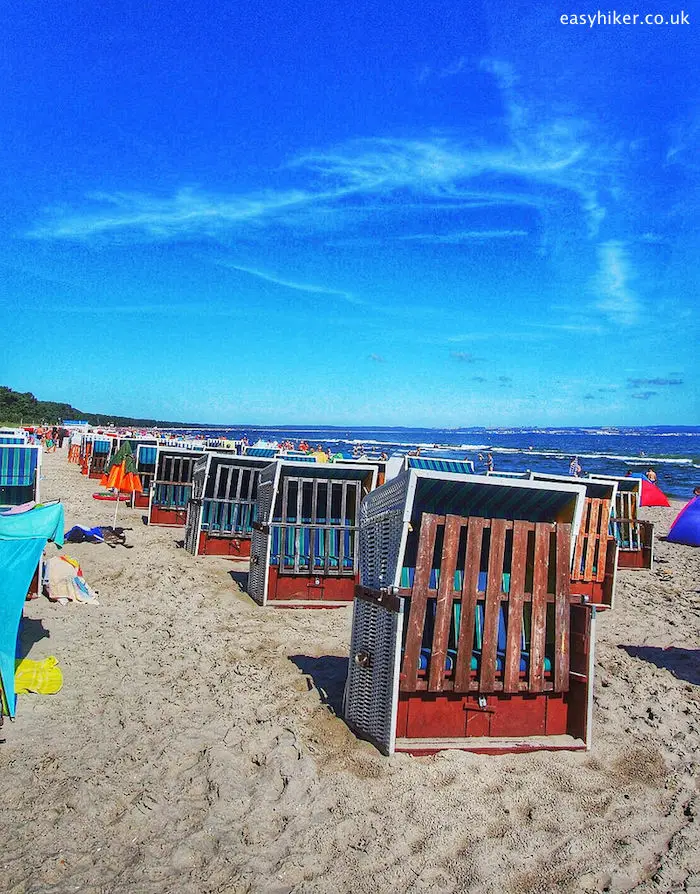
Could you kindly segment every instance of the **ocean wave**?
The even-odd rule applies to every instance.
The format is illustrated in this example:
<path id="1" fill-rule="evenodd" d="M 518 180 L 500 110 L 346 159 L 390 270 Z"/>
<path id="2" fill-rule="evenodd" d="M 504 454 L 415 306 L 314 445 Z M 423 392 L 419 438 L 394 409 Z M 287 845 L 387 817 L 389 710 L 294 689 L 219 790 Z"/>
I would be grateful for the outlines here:
<path id="1" fill-rule="evenodd" d="M 605 459 L 623 462 L 627 465 L 646 465 L 662 463 L 684 465 L 693 464 L 692 459 L 679 457 L 661 457 L 653 455 L 637 456 L 619 455 L 602 452 L 588 453 L 580 452 L 576 454 L 571 452 L 549 451 L 543 451 L 524 449 L 490 447 L 490 452 L 494 454 L 520 454 L 530 456 L 540 456 L 552 459 L 570 460 L 575 455 L 581 459 Z"/>

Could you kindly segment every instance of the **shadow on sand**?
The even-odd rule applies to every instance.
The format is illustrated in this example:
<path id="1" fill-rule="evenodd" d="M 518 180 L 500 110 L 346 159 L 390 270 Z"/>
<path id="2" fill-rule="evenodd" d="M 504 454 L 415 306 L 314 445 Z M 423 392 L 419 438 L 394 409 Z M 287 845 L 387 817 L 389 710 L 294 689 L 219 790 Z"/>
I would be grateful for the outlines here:
<path id="1" fill-rule="evenodd" d="M 246 571 L 229 570 L 228 573 L 231 578 L 239 587 L 244 593 L 248 593 L 248 583 L 249 573 Z"/>
<path id="2" fill-rule="evenodd" d="M 342 717 L 342 707 L 344 691 L 348 668 L 348 658 L 330 655 L 318 657 L 312 657 L 304 655 L 293 655 L 288 658 L 306 675 L 310 677 L 321 698 L 322 703 L 330 708 L 336 716 Z"/>
<path id="3" fill-rule="evenodd" d="M 45 638 L 50 638 L 50 632 L 43 625 L 43 620 L 23 617 L 20 626 L 17 639 L 17 643 L 16 658 L 23 658 L 27 657 L 33 645 L 41 640 Z"/>
<path id="4" fill-rule="evenodd" d="M 621 645 L 618 647 L 625 651 L 632 657 L 639 658 L 657 666 L 668 670 L 677 678 L 689 682 L 694 685 L 700 685 L 700 649 L 689 649 L 674 647 L 665 648 L 648 646 Z"/>

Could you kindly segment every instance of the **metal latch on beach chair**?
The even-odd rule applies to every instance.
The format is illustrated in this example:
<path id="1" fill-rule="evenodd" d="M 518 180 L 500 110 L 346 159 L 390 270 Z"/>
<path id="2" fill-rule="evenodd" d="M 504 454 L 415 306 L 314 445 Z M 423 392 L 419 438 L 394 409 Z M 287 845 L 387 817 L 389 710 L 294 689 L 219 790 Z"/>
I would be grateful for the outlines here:
<path id="1" fill-rule="evenodd" d="M 399 596 L 399 589 L 395 587 L 371 588 L 360 585 L 356 585 L 355 590 L 355 598 L 360 599 L 386 609 L 390 611 L 398 613 L 401 608 L 401 602 Z"/>

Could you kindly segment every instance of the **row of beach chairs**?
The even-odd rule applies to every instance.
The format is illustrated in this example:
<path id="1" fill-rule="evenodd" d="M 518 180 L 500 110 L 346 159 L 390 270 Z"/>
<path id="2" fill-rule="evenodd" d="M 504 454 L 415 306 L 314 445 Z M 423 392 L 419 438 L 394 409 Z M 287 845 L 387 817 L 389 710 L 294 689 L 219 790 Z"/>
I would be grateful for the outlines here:
<path id="1" fill-rule="evenodd" d="M 626 479 L 582 479 L 531 474 L 526 478 L 474 475 L 470 463 L 442 468 L 439 460 L 409 456 L 387 474 L 386 464 L 364 461 L 324 464 L 283 456 L 241 455 L 158 445 L 138 445 L 139 473 L 149 458 L 148 522 L 183 526 L 186 546 L 194 555 L 218 554 L 240 559 L 249 566 L 248 592 L 259 605 L 302 608 L 354 604 L 344 712 L 350 728 L 385 752 L 429 753 L 447 747 L 493 752 L 547 749 L 584 749 L 590 746 L 596 618 L 599 611 L 612 606 L 620 551 L 644 549 L 633 489 Z"/>

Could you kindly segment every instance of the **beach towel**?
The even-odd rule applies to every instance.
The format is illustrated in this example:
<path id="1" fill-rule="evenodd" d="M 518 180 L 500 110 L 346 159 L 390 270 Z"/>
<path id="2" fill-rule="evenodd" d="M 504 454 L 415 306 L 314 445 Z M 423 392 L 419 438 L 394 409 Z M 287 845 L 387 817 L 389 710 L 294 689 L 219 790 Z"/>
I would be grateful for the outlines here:
<path id="1" fill-rule="evenodd" d="M 15 694 L 55 694 L 63 687 L 63 676 L 57 660 L 53 655 L 41 661 L 32 660 L 27 658 L 15 660 Z"/>
<path id="2" fill-rule="evenodd" d="M 28 502 L 20 504 L 4 510 L 0 514 L 1 515 L 15 515 L 23 513 L 39 505 L 33 500 Z"/>
<path id="3" fill-rule="evenodd" d="M 97 594 L 89 587 L 84 579 L 79 563 L 68 555 L 53 556 L 47 563 L 48 581 L 48 599 L 63 605 L 73 601 L 99 605 Z"/>
<path id="4" fill-rule="evenodd" d="M 94 543 L 99 543 L 104 542 L 104 539 L 101 528 L 97 527 L 90 528 L 80 525 L 76 525 L 64 534 L 64 540 L 68 542 L 78 543 L 87 541 Z"/>

